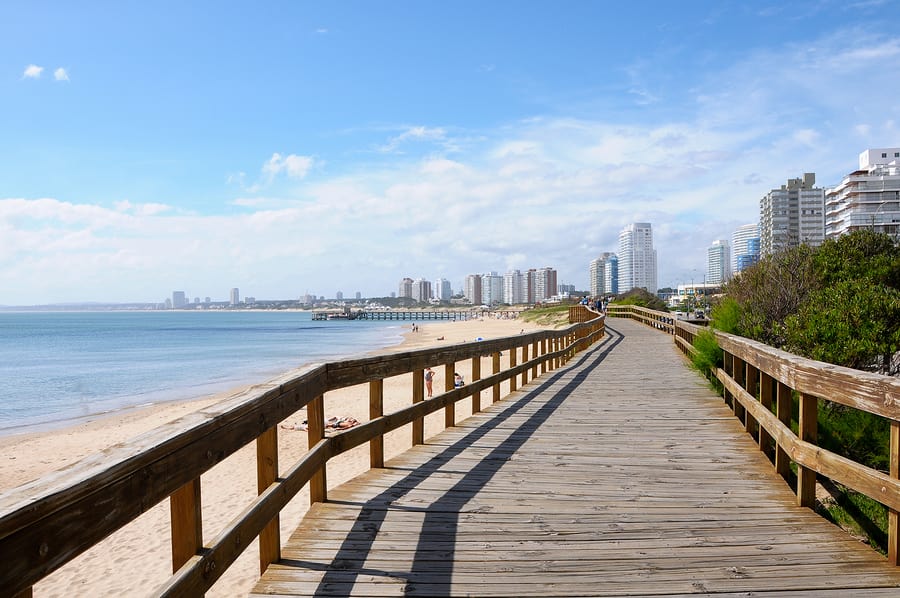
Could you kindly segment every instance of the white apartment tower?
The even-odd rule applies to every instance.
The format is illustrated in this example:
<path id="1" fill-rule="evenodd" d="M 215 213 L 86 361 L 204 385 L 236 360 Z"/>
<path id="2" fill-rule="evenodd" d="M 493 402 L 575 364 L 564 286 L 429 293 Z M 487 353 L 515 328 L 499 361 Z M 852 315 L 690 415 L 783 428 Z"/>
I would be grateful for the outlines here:
<path id="1" fill-rule="evenodd" d="M 760 250 L 759 245 L 759 225 L 756 223 L 741 225 L 732 234 L 731 273 L 735 274 L 758 262 Z"/>
<path id="2" fill-rule="evenodd" d="M 452 296 L 452 291 L 450 281 L 443 278 L 438 278 L 434 284 L 434 298 L 440 301 L 449 301 Z"/>
<path id="3" fill-rule="evenodd" d="M 642 288 L 653 294 L 657 292 L 657 253 L 653 246 L 652 227 L 650 223 L 634 223 L 626 226 L 619 234 L 618 271 L 619 288 L 621 292 L 627 292 L 633 288 Z"/>
<path id="4" fill-rule="evenodd" d="M 708 249 L 707 283 L 723 285 L 731 276 L 731 270 L 730 247 L 727 240 L 715 240 Z"/>
<path id="5" fill-rule="evenodd" d="M 610 261 L 615 262 L 616 254 L 609 252 L 604 252 L 597 258 L 591 261 L 589 273 L 590 281 L 590 294 L 595 297 L 608 293 L 616 292 L 611 290 L 613 285 L 611 278 L 613 271 Z M 615 270 L 617 276 L 617 267 Z"/>
<path id="6" fill-rule="evenodd" d="M 527 295 L 527 278 L 518 270 L 512 270 L 504 274 L 503 279 L 503 302 L 510 305 L 515 305 L 525 303 Z"/>
<path id="7" fill-rule="evenodd" d="M 868 149 L 859 155 L 859 169 L 845 176 L 839 185 L 826 191 L 825 196 L 825 238 L 833 239 L 852 231 L 866 228 L 895 236 L 900 230 L 900 148 L 890 148 Z"/>
<path id="8" fill-rule="evenodd" d="M 413 298 L 413 286 L 414 280 L 408 277 L 404 277 L 400 282 L 398 286 L 398 292 L 397 296 L 401 298 Z"/>
<path id="9" fill-rule="evenodd" d="M 482 295 L 481 303 L 490 306 L 503 302 L 503 277 L 492 271 L 482 275 L 481 289 Z"/>
<path id="10" fill-rule="evenodd" d="M 760 200 L 760 251 L 762 255 L 770 255 L 784 249 L 802 244 L 813 246 L 821 245 L 825 234 L 825 196 L 824 189 L 815 187 L 815 173 L 804 173 L 803 178 L 790 179 L 779 189 L 773 189 Z"/>
<path id="11" fill-rule="evenodd" d="M 232 288 L 230 291 L 230 305 L 235 306 L 240 305 L 240 297 L 239 288 Z"/>

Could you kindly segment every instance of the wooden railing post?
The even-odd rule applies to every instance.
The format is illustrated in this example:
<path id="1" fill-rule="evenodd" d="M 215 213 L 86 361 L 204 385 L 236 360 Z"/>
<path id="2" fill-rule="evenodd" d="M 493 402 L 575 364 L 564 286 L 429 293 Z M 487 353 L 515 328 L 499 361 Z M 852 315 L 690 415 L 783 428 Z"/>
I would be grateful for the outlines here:
<path id="1" fill-rule="evenodd" d="M 760 371 L 759 374 L 760 382 L 759 393 L 761 405 L 770 412 L 772 410 L 773 400 L 773 378 L 764 372 Z M 769 455 L 771 451 L 773 440 L 770 434 L 761 426 L 759 426 L 758 444 L 759 448 L 764 454 Z"/>
<path id="2" fill-rule="evenodd" d="M 759 375 L 759 370 L 749 363 L 745 363 L 745 388 L 748 394 L 756 400 L 757 396 Z M 754 435 L 758 426 L 750 411 L 745 412 L 745 431 L 750 434 Z"/>
<path id="3" fill-rule="evenodd" d="M 541 343 L 542 344 L 541 353 L 544 357 L 548 352 L 548 339 L 544 338 Z M 546 374 L 548 367 L 547 359 L 542 359 L 541 364 L 541 375 Z"/>
<path id="4" fill-rule="evenodd" d="M 500 373 L 501 363 L 501 355 L 499 351 L 492 354 L 492 371 L 494 375 Z M 500 402 L 501 392 L 500 382 L 497 382 L 493 387 L 493 403 Z"/>
<path id="5" fill-rule="evenodd" d="M 801 440 L 815 444 L 817 439 L 817 398 L 801 392 L 799 410 L 799 426 L 798 435 Z M 797 499 L 798 505 L 813 508 L 815 504 L 816 471 L 798 464 L 797 469 Z"/>
<path id="6" fill-rule="evenodd" d="M 311 449 L 325 437 L 324 395 L 319 395 L 310 402 L 307 407 L 308 441 L 308 447 Z M 324 464 L 310 477 L 309 485 L 310 503 L 324 502 L 327 498 L 326 464 Z"/>
<path id="7" fill-rule="evenodd" d="M 445 364 L 445 390 L 449 392 L 455 388 L 455 363 Z M 455 402 L 449 402 L 445 408 L 445 428 L 452 428 L 455 424 Z"/>
<path id="8" fill-rule="evenodd" d="M 472 382 L 474 382 L 481 379 L 481 354 L 472 358 L 471 370 L 472 374 Z M 481 411 L 480 391 L 478 391 L 473 393 L 471 398 L 472 404 L 472 414 L 477 413 Z"/>
<path id="9" fill-rule="evenodd" d="M 170 496 L 171 541 L 173 572 L 176 572 L 202 548 L 202 533 L 201 485 L 199 476 L 182 486 Z"/>
<path id="10" fill-rule="evenodd" d="M 509 349 L 509 369 L 514 368 L 517 364 L 517 347 L 514 346 Z M 510 390 L 511 393 L 517 389 L 517 381 L 516 376 L 510 376 L 509 380 Z"/>
<path id="11" fill-rule="evenodd" d="M 900 514 L 898 511 L 888 508 L 888 562 L 895 566 L 900 565 Z M 889 454 L 889 473 L 892 478 L 896 479 L 900 478 L 900 422 L 891 419 Z"/>
<path id="12" fill-rule="evenodd" d="M 732 377 L 739 386 L 743 388 L 745 385 L 745 364 L 743 360 L 733 355 L 732 356 Z M 748 417 L 747 411 L 736 397 L 732 397 L 733 405 L 733 411 L 736 417 L 745 425 L 745 430 L 747 425 L 746 421 Z"/>
<path id="13" fill-rule="evenodd" d="M 526 364 L 529 359 L 529 346 L 527 343 L 522 346 L 522 364 Z M 528 380 L 528 369 L 523 369 L 521 376 L 521 383 L 523 387 L 527 384 Z"/>
<path id="14" fill-rule="evenodd" d="M 369 381 L 369 417 L 370 421 L 383 416 L 383 392 L 384 384 L 383 379 Z M 384 438 L 382 434 L 371 439 L 369 443 L 370 463 L 371 468 L 384 468 Z M 416 375 L 414 372 L 413 377 L 414 389 L 416 382 Z"/>
<path id="15" fill-rule="evenodd" d="M 262 494 L 278 478 L 278 445 L 277 426 L 273 426 L 258 437 L 256 442 L 257 450 L 257 464 L 258 494 Z M 280 517 L 277 513 L 261 531 L 259 537 L 259 551 L 260 573 L 264 573 L 270 564 L 280 559 Z"/>
<path id="16" fill-rule="evenodd" d="M 539 354 L 539 341 L 535 340 L 532 345 L 532 359 L 536 360 L 538 358 Z M 534 379 L 538 377 L 538 365 L 537 360 L 532 368 L 531 378 Z"/>
<path id="17" fill-rule="evenodd" d="M 779 381 L 777 384 L 776 399 L 776 416 L 784 425 L 790 428 L 791 417 L 792 413 L 792 389 L 785 384 Z M 790 476 L 790 459 L 788 455 L 781 445 L 776 444 L 775 467 L 777 473 L 787 480 Z"/>
<path id="18" fill-rule="evenodd" d="M 733 377 L 734 367 L 733 356 L 728 351 L 724 351 L 723 356 L 723 368 L 725 372 L 729 377 Z M 731 406 L 733 412 L 736 416 L 735 406 L 735 402 L 729 391 L 726 388 L 723 392 L 723 397 L 726 404 Z"/>

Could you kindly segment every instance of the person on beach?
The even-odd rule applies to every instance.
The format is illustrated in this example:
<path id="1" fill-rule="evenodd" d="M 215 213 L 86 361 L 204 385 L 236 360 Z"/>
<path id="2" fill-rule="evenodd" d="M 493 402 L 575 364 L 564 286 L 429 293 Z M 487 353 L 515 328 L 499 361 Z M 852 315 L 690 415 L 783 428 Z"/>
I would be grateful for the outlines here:
<path id="1" fill-rule="evenodd" d="M 463 377 L 458 373 L 454 373 L 454 388 L 458 388 L 462 387 L 465 383 Z"/>
<path id="2" fill-rule="evenodd" d="M 434 371 L 430 367 L 426 367 L 424 375 L 424 380 L 428 398 L 431 398 L 433 394 L 433 387 Z"/>

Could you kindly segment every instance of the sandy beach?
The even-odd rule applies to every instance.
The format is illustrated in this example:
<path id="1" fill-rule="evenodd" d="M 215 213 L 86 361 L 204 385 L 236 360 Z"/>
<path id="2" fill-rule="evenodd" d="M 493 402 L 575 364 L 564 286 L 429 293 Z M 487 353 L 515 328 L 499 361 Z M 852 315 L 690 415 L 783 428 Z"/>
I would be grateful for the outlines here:
<path id="1" fill-rule="evenodd" d="M 102 596 L 146 595 L 163 583 L 171 573 L 168 501 L 163 501 L 126 527 L 111 536 L 35 586 L 35 596 Z M 187 402 L 162 405 L 112 414 L 62 430 L 0 438 L 0 492 L 74 463 L 88 455 L 135 436 L 234 394 L 234 392 Z M 204 539 L 213 538 L 225 523 L 238 514 L 256 494 L 255 448 L 251 443 L 201 477 Z M 407 331 L 404 342 L 388 351 L 400 351 L 515 335 L 538 327 L 518 321 L 488 318 L 483 320 L 418 323 L 418 332 Z M 258 551 L 255 542 L 211 589 L 207 596 L 242 596 L 250 590 L 258 576 Z M 325 394 L 325 415 L 350 416 L 364 422 L 368 416 L 368 387 L 364 385 Z M 328 466 L 328 486 L 335 486 L 368 469 L 368 448 L 363 446 L 337 457 Z M 306 432 L 279 429 L 279 469 L 286 470 L 306 452 L 307 440 Z M 412 403 L 411 374 L 385 380 L 385 413 Z M 287 537 L 307 510 L 309 502 L 307 491 L 301 492 L 281 514 L 282 541 Z M 385 456 L 389 458 L 409 448 L 411 431 L 403 428 L 385 437 Z M 444 414 L 435 413 L 425 420 L 426 437 L 441 431 Z M 435 367 L 434 393 L 441 393 L 445 383 L 443 367 Z M 457 420 L 472 414 L 469 400 L 457 404 Z M 471 362 L 458 363 L 457 370 L 468 382 L 471 378 Z M 287 419 L 285 423 L 301 422 L 306 416 L 302 411 Z M 489 368 L 487 358 L 481 370 Z"/>

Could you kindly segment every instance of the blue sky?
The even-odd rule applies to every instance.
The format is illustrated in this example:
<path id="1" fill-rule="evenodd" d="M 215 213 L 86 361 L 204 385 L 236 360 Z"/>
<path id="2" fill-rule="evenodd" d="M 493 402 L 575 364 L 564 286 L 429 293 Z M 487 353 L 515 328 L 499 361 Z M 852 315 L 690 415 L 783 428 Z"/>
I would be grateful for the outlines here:
<path id="1" fill-rule="evenodd" d="M 194 2 L 3 2 L 0 12 L 0 304 L 15 305 L 74 301 L 159 301 L 176 290 L 224 301 L 231 286 L 257 298 L 293 298 L 303 294 L 384 296 L 395 290 L 401 277 L 448 278 L 457 290 L 466 274 L 553 265 L 562 281 L 586 289 L 589 261 L 604 251 L 616 251 L 618 232 L 628 222 L 651 221 L 659 257 L 659 286 L 702 278 L 709 244 L 758 217 L 759 199 L 770 189 L 811 171 L 821 186 L 832 186 L 857 166 L 858 154 L 868 147 L 900 147 L 900 1 L 818 1 L 794 2 Z"/>

